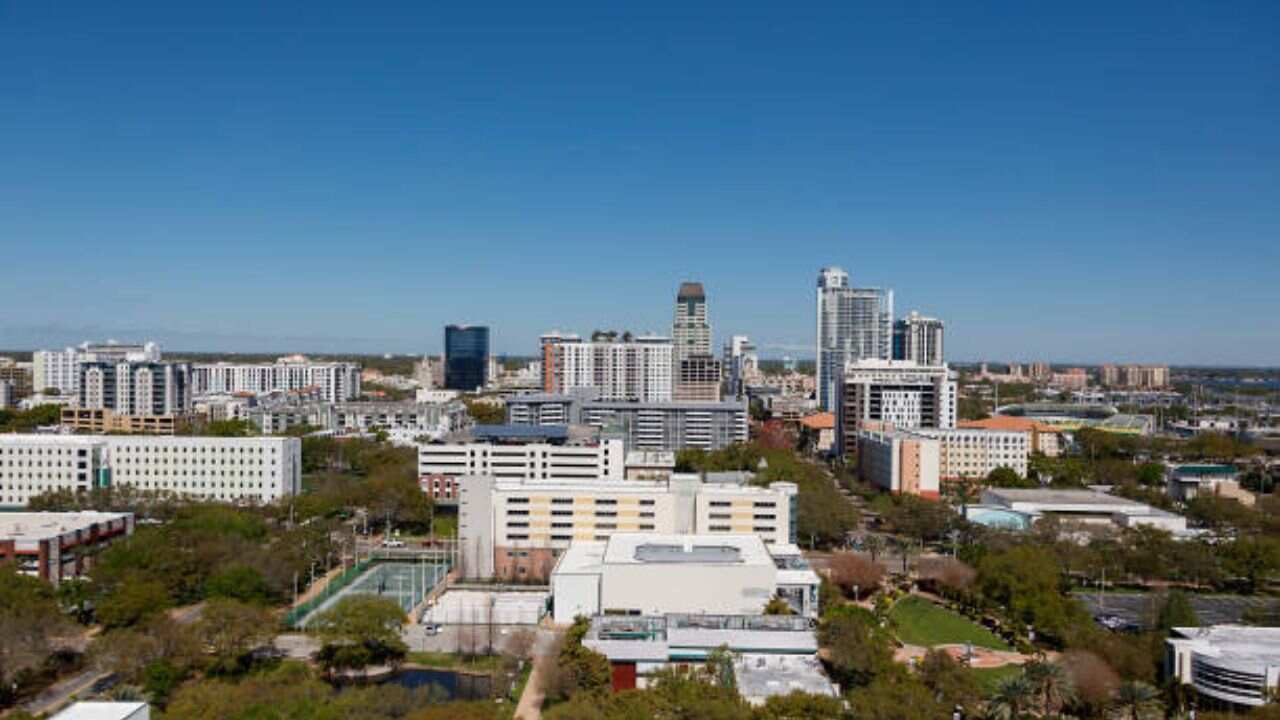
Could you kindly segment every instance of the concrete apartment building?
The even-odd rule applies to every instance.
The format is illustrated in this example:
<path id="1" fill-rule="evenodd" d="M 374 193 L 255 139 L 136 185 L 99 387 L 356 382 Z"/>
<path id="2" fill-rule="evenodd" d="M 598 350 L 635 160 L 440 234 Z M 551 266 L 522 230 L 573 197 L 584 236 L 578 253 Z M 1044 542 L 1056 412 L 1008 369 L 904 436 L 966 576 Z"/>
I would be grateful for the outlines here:
<path id="1" fill-rule="evenodd" d="M 851 286 L 848 273 L 837 267 L 827 267 L 820 271 L 817 283 L 816 324 L 816 351 L 817 391 L 820 409 L 830 411 L 836 409 L 840 374 L 849 362 L 865 359 L 888 360 L 892 358 L 893 332 L 893 291 L 876 288 L 856 288 Z"/>
<path id="2" fill-rule="evenodd" d="M 897 321 L 894 326 L 893 339 L 893 359 L 912 361 L 919 365 L 938 366 L 944 364 L 944 323 L 937 318 L 925 317 L 914 311 L 905 318 Z"/>
<path id="3" fill-rule="evenodd" d="M 63 580 L 81 576 L 91 567 L 93 556 L 117 539 L 133 533 L 135 517 L 130 513 L 77 512 L 53 513 L 0 513 L 0 563 L 15 562 L 19 572 L 57 584 Z"/>
<path id="4" fill-rule="evenodd" d="M 134 360 L 94 359 L 94 354 L 79 363 L 80 379 L 77 407 L 88 410 L 108 410 L 120 415 L 143 416 L 172 416 L 189 414 L 192 409 L 191 367 L 184 363 L 156 362 L 148 360 Z"/>
<path id="5" fill-rule="evenodd" d="M 691 355 L 679 361 L 673 394 L 674 400 L 678 402 L 719 402 L 722 396 L 723 366 L 720 360 L 710 355 Z"/>
<path id="6" fill-rule="evenodd" d="M 1060 455 L 1065 444 L 1061 434 L 1049 425 L 1027 418 L 1000 415 L 981 420 L 957 422 L 957 426 L 962 429 L 976 429 L 1009 431 L 1027 433 L 1030 439 L 1029 451 L 1033 453 L 1040 453 L 1048 457 L 1056 457 Z"/>
<path id="7" fill-rule="evenodd" d="M 173 435 L 184 422 L 190 422 L 194 417 L 189 414 L 137 415 L 117 413 L 108 409 L 90 409 L 70 407 L 63 407 L 60 418 L 60 423 L 64 429 L 76 433 L 83 433 L 99 435 L 108 434 L 128 434 Z"/>
<path id="8" fill-rule="evenodd" d="M 4 409 L 12 407 L 17 404 L 17 400 L 15 388 L 12 382 L 5 380 L 0 380 L 0 409 Z"/>
<path id="9" fill-rule="evenodd" d="M 909 430 L 919 428 L 955 428 L 957 405 L 956 383 L 952 373 L 945 364 L 940 366 L 922 366 L 909 361 L 860 360 L 849 363 L 844 369 L 838 388 L 837 421 L 836 439 L 840 444 L 838 451 L 844 453 L 856 446 L 858 432 L 866 425 L 890 425 L 896 429 Z"/>
<path id="10" fill-rule="evenodd" d="M 747 385 L 758 381 L 760 374 L 758 357 L 755 345 L 751 342 L 749 337 L 744 335 L 734 335 L 725 343 L 723 351 L 723 361 L 724 371 L 727 375 L 728 393 L 731 397 L 740 398 L 746 394 Z"/>
<path id="11" fill-rule="evenodd" d="M 667 482 L 598 480 L 573 482 L 552 482 L 528 480 L 502 480 L 482 476 L 466 478 L 459 491 L 459 536 L 462 547 L 462 570 L 465 577 L 547 580 L 557 557 L 575 541 L 604 541 L 616 533 L 703 534 L 721 535 L 756 534 L 767 544 L 794 544 L 796 487 L 793 483 L 773 483 L 769 488 L 705 483 L 695 474 L 675 474 Z"/>
<path id="12" fill-rule="evenodd" d="M 197 364 L 192 366 L 191 373 L 193 390 L 196 395 L 251 392 L 256 395 L 277 392 L 289 392 L 311 387 L 318 387 L 322 401 L 339 402 L 358 398 L 361 392 L 361 367 L 356 363 L 312 361 L 300 354 L 277 359 L 274 363 L 229 363 Z"/>
<path id="13" fill-rule="evenodd" d="M 1170 385 L 1169 367 L 1165 365 L 1115 365 L 1107 364 L 1100 367 L 1100 374 L 1101 384 L 1109 388 L 1120 388 L 1154 390 L 1164 388 Z"/>
<path id="14" fill-rule="evenodd" d="M 1027 474 L 1031 440 L 1029 433 L 1017 431 L 955 428 L 945 429 L 920 428 L 911 432 L 936 440 L 939 444 L 939 473 L 941 481 L 978 480 L 984 479 L 994 470 L 1003 466 L 1011 469 L 1024 478 Z"/>
<path id="15" fill-rule="evenodd" d="M 579 614 L 590 618 L 599 615 L 649 616 L 682 613 L 762 615 L 766 604 L 774 597 L 796 597 L 800 602 L 794 613 L 809 618 L 817 617 L 819 576 L 806 565 L 803 569 L 791 567 L 791 554 L 776 559 L 758 535 L 669 535 L 650 533 L 630 533 L 611 536 L 607 541 L 578 541 L 559 557 L 551 578 L 554 621 L 560 624 L 571 623 Z M 679 587 L 681 592 L 670 592 L 671 587 Z"/>
<path id="16" fill-rule="evenodd" d="M 507 400 L 508 423 L 535 425 L 582 424 L 622 434 L 628 450 L 656 450 L 675 451 L 686 448 L 719 449 L 731 444 L 748 441 L 749 409 L 745 399 L 716 402 L 677 402 L 643 403 L 595 400 L 589 395 L 565 395 L 529 394 L 513 396 Z"/>
<path id="17" fill-rule="evenodd" d="M 636 402 L 666 402 L 672 400 L 674 383 L 673 346 L 670 338 L 654 335 L 631 336 L 626 333 L 620 340 L 611 335 L 599 335 L 588 341 L 577 335 L 552 332 L 541 336 L 541 356 L 544 392 L 552 394 L 571 394 L 583 388 L 593 388 L 600 399 Z"/>
<path id="18" fill-rule="evenodd" d="M 92 361 L 112 363 L 126 362 L 149 363 L 158 363 L 162 360 L 160 347 L 157 343 L 149 342 L 141 344 L 101 343 L 84 342 L 79 346 L 56 351 L 37 351 L 33 353 L 32 365 L 35 391 L 41 393 L 48 389 L 57 390 L 60 395 L 79 395 L 81 377 L 80 366 L 85 362 Z"/>
<path id="19" fill-rule="evenodd" d="M 418 444 L 418 465 L 419 481 L 425 492 L 441 504 L 456 504 L 461 478 L 469 476 L 490 476 L 500 480 L 578 481 L 621 481 L 625 479 L 625 455 L 621 439 L 609 439 L 594 444 L 572 445 L 558 445 L 546 443 L 518 444 L 467 443 Z"/>
<path id="20" fill-rule="evenodd" d="M 95 487 L 126 484 L 140 490 L 168 492 L 210 500 L 236 502 L 267 503 L 301 491 L 301 441 L 296 438 L 219 438 L 203 437 L 0 435 L 0 505 L 25 507 L 31 497 L 57 489 L 86 492 Z"/>
<path id="21" fill-rule="evenodd" d="M 0 357 L 0 382 L 8 383 L 15 401 L 25 398 L 31 395 L 33 391 L 33 371 L 30 363 L 19 363 L 8 357 Z"/>
<path id="22" fill-rule="evenodd" d="M 679 287 L 674 308 L 672 329 L 674 382 L 673 399 L 679 401 L 701 401 L 714 402 L 720 400 L 723 377 L 723 365 L 712 353 L 712 329 L 710 324 L 705 291 L 701 283 L 684 281 Z"/>
<path id="23" fill-rule="evenodd" d="M 940 444 L 938 440 L 907 431 L 886 431 L 864 430 L 858 434 L 858 470 L 861 478 L 883 490 L 895 494 L 907 494 L 933 499 L 940 498 Z"/>

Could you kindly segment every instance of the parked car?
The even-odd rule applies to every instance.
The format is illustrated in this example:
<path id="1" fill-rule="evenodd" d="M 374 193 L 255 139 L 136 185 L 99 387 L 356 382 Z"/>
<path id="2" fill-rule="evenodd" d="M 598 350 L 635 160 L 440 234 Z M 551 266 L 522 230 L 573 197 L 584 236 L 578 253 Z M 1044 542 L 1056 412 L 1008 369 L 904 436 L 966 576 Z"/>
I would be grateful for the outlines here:
<path id="1" fill-rule="evenodd" d="M 403 548 L 407 546 L 403 541 L 396 539 L 392 539 L 384 539 L 381 544 L 383 548 Z"/>

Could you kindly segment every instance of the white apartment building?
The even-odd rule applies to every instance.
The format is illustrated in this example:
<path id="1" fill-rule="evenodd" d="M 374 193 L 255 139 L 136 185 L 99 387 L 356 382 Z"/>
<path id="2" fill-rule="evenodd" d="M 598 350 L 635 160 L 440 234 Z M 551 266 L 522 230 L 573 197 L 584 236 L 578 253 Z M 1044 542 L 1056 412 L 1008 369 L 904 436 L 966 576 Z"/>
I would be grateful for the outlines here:
<path id="1" fill-rule="evenodd" d="M 0 409 L 8 408 L 16 404 L 16 391 L 13 383 L 7 380 L 0 380 Z"/>
<path id="2" fill-rule="evenodd" d="M 849 362 L 862 359 L 888 360 L 892 357 L 893 333 L 893 291 L 876 288 L 851 288 L 849 273 L 835 266 L 821 269 L 817 283 L 816 346 L 817 390 L 820 408 L 831 412 L 836 408 L 840 373 Z"/>
<path id="3" fill-rule="evenodd" d="M 939 441 L 939 473 L 942 481 L 969 480 L 980 480 L 986 478 L 996 468 L 1005 467 L 1013 470 L 1023 477 L 1027 475 L 1029 454 L 1031 450 L 1031 434 L 1027 432 L 965 428 L 951 429 L 921 428 L 911 431 L 918 435 Z"/>
<path id="4" fill-rule="evenodd" d="M 767 544 L 795 544 L 794 517 L 797 489 L 793 483 L 775 483 L 768 487 L 708 484 L 695 474 L 675 474 L 667 482 L 595 480 L 568 482 L 525 480 L 499 480 L 489 476 L 466 477 L 459 487 L 459 537 L 462 544 L 463 570 L 465 577 L 548 578 L 557 557 L 575 541 L 602 541 L 617 533 L 649 532 L 667 534 L 756 534 Z"/>
<path id="5" fill-rule="evenodd" d="M 321 398 L 327 402 L 341 402 L 359 397 L 361 390 L 361 369 L 358 364 L 342 362 L 316 362 L 299 355 L 279 358 L 275 363 L 247 364 L 219 363 L 193 365 L 192 370 L 192 384 L 196 395 L 244 392 L 257 394 L 294 391 L 310 387 L 319 387 Z"/>
<path id="6" fill-rule="evenodd" d="M 609 400 L 651 402 L 666 402 L 672 400 L 674 379 L 673 348 L 670 337 L 647 335 L 615 341 L 585 341 L 578 335 L 554 332 L 541 336 L 543 388 L 546 393 L 567 394 L 581 388 L 595 388 L 600 399 Z"/>
<path id="7" fill-rule="evenodd" d="M 158 363 L 162 360 L 160 346 L 152 341 L 142 344 L 94 343 L 86 342 L 77 347 L 68 347 L 63 350 L 34 352 L 32 364 L 34 377 L 33 388 L 36 393 L 42 393 L 47 389 L 55 389 L 62 395 L 78 395 L 81 379 L 80 367 L 83 362 L 92 361 L 117 363 L 123 361 L 141 363 Z"/>
<path id="8" fill-rule="evenodd" d="M 31 497 L 52 490 L 66 489 L 78 492 L 111 485 L 129 485 L 141 490 L 164 491 L 210 500 L 266 503 L 301 491 L 301 441 L 296 438 L 217 438 L 205 437 L 0 435 L 0 504 L 24 507 Z"/>
<path id="9" fill-rule="evenodd" d="M 25 507 L 31 497 L 63 488 L 78 491 L 87 491 L 105 479 L 106 453 L 103 438 L 92 437 L 39 434 L 0 434 L 0 507 Z"/>
<path id="10" fill-rule="evenodd" d="M 420 477 L 432 476 L 459 477 L 480 475 L 491 476 L 501 480 L 529 480 L 562 481 L 597 480 L 620 481 L 625 479 L 625 454 L 621 439 L 609 439 L 594 445 L 556 445 L 541 443 L 510 445 L 484 443 L 418 444 L 418 468 Z"/>
<path id="11" fill-rule="evenodd" d="M 744 335 L 734 335 L 725 343 L 723 351 L 723 362 L 724 370 L 727 375 L 728 389 L 729 394 L 734 397 L 740 397 L 744 395 L 748 384 L 758 380 L 760 374 L 758 357 L 755 345 L 751 343 L 749 337 Z"/>
<path id="12" fill-rule="evenodd" d="M 921 366 L 909 361 L 859 360 L 845 366 L 839 387 L 837 411 L 837 441 L 842 443 L 841 452 L 856 445 L 856 433 L 865 426 L 891 426 L 897 429 L 913 430 L 919 428 L 954 428 L 956 424 L 957 404 L 956 382 L 947 366 Z"/>

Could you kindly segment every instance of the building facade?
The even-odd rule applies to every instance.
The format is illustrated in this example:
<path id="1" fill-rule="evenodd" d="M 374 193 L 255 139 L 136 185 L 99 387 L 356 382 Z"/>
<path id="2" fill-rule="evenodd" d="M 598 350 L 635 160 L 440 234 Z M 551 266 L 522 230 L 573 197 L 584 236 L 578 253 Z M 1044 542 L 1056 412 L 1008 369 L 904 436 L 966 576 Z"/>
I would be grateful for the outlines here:
<path id="1" fill-rule="evenodd" d="M 601 480 L 566 482 L 519 480 L 498 480 L 490 476 L 466 477 L 459 489 L 459 536 L 462 549 L 462 574 L 468 578 L 548 579 L 557 557 L 575 541 L 604 541 L 616 533 L 705 534 L 721 535 L 758 534 L 766 544 L 795 544 L 796 486 L 791 483 L 775 483 L 767 488 L 703 483 L 698 475 L 676 474 L 667 482 Z"/>
<path id="2" fill-rule="evenodd" d="M 956 423 L 957 403 L 956 382 L 947 366 L 921 366 L 908 361 L 887 361 L 863 360 L 848 363 L 838 386 L 837 423 L 836 435 L 841 454 L 856 446 L 858 433 L 864 425 L 887 426 L 902 430 L 921 428 L 954 428 Z"/>
<path id="3" fill-rule="evenodd" d="M 195 395 L 246 393 L 258 395 L 278 392 L 283 393 L 295 392 L 314 387 L 325 402 L 340 402 L 360 397 L 361 390 L 361 367 L 356 363 L 311 361 L 304 356 L 296 355 L 281 358 L 272 363 L 243 364 L 231 363 L 197 364 L 192 367 L 192 384 Z"/>
<path id="4" fill-rule="evenodd" d="M 670 338 L 648 335 L 635 337 L 625 334 L 620 340 L 612 336 L 599 336 L 587 342 L 578 335 L 553 332 L 541 336 L 543 391 L 554 394 L 569 394 L 582 390 L 594 390 L 599 399 L 638 402 L 666 402 L 673 398 L 673 347 Z"/>
<path id="5" fill-rule="evenodd" d="M 748 384 L 757 382 L 760 376 L 759 361 L 755 346 L 746 335 L 734 335 L 725 343 L 723 353 L 723 362 L 726 375 L 729 396 L 739 398 L 745 395 Z"/>
<path id="6" fill-rule="evenodd" d="M 918 435 L 936 440 L 939 444 L 939 475 L 942 482 L 983 480 L 994 470 L 1001 467 L 1009 468 L 1022 477 L 1026 477 L 1028 470 L 1028 460 L 1031 448 L 1031 434 L 1027 432 L 970 428 L 933 429 L 923 428 L 913 431 Z"/>
<path id="7" fill-rule="evenodd" d="M 882 431 L 864 430 L 858 434 L 857 442 L 858 454 L 858 469 L 861 478 L 885 491 L 897 494 L 906 494 L 935 499 L 940 498 L 940 444 L 938 440 L 907 431 Z"/>
<path id="8" fill-rule="evenodd" d="M 86 492 L 97 486 L 127 485 L 143 491 L 162 491 L 209 500 L 265 503 L 298 493 L 301 485 L 301 441 L 296 438 L 247 438 L 112 436 L 89 437 L 36 435 L 0 435 L 0 505 L 25 506 L 32 497 L 50 491 Z"/>
<path id="9" fill-rule="evenodd" d="M 717 402 L 721 400 L 723 368 L 721 361 L 713 356 L 707 355 L 691 355 L 679 360 L 677 377 L 672 399 L 679 401 Z"/>
<path id="10" fill-rule="evenodd" d="M 466 443 L 424 444 L 418 445 L 418 469 L 420 485 L 436 501 L 446 505 L 456 502 L 458 488 L 462 477 L 482 475 L 502 480 L 580 481 L 591 480 L 621 481 L 625 479 L 625 456 L 622 440 L 613 439 L 590 445 L 556 445 L 544 443 L 518 444 Z"/>
<path id="11" fill-rule="evenodd" d="M 126 362 L 158 363 L 162 360 L 160 346 L 152 341 L 141 344 L 99 343 L 86 342 L 77 347 L 68 347 L 63 350 L 34 352 L 32 362 L 35 392 L 41 393 L 51 389 L 62 395 L 79 395 L 81 377 L 80 366 L 83 362 L 90 361 L 113 363 Z"/>
<path id="12" fill-rule="evenodd" d="M 108 410 L 120 415 L 143 416 L 168 416 L 189 414 L 192 409 L 191 367 L 184 363 L 121 360 L 85 359 L 79 363 L 80 377 L 78 408 L 92 410 Z"/>
<path id="13" fill-rule="evenodd" d="M 923 316 L 913 310 L 906 318 L 898 320 L 894 325 L 893 344 L 893 360 L 908 360 L 920 365 L 937 366 L 944 364 L 944 323 L 939 319 Z"/>
<path id="14" fill-rule="evenodd" d="M 134 529 L 134 516 L 130 513 L 82 512 L 48 513 L 19 513 L 0 513 L 0 564 L 13 561 L 20 572 L 55 584 L 85 574 L 92 566 L 94 556 L 117 539 L 131 535 Z"/>
<path id="15" fill-rule="evenodd" d="M 713 450 L 748 440 L 749 410 L 746 400 L 732 400 L 715 403 L 699 402 L 676 402 L 642 403 L 605 401 L 567 395 L 530 394 L 513 396 L 507 400 L 507 422 L 514 424 L 541 425 L 583 424 L 618 434 L 624 438 L 628 450 L 657 450 L 676 451 L 686 448 Z"/>
<path id="16" fill-rule="evenodd" d="M 444 387 L 448 389 L 470 392 L 482 389 L 486 385 L 490 350 L 488 326 L 450 325 L 445 328 Z"/>
<path id="17" fill-rule="evenodd" d="M 1200 697 L 1226 703 L 1231 709 L 1257 707 L 1270 703 L 1280 688 L 1280 629 L 1237 625 L 1215 625 L 1206 627 L 1173 627 L 1166 642 L 1165 666 L 1166 675 L 1185 685 L 1193 686 Z"/>
<path id="18" fill-rule="evenodd" d="M 851 287 L 848 273 L 837 267 L 829 267 L 821 270 L 817 281 L 816 346 L 817 389 L 820 409 L 833 410 L 836 405 L 840 373 L 848 362 L 863 359 L 889 360 L 892 356 L 893 315 L 893 294 L 891 290 Z"/>

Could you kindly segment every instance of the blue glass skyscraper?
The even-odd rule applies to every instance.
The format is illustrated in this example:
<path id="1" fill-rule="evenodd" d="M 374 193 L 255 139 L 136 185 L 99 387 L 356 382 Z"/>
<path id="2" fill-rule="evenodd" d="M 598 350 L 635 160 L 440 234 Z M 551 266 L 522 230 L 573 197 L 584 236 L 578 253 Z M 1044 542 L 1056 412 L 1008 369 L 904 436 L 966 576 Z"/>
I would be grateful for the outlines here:
<path id="1" fill-rule="evenodd" d="M 446 388 L 463 391 L 472 391 L 485 386 L 489 353 L 489 329 L 485 326 L 470 326 L 448 325 L 445 329 L 445 358 L 444 379 Z"/>

